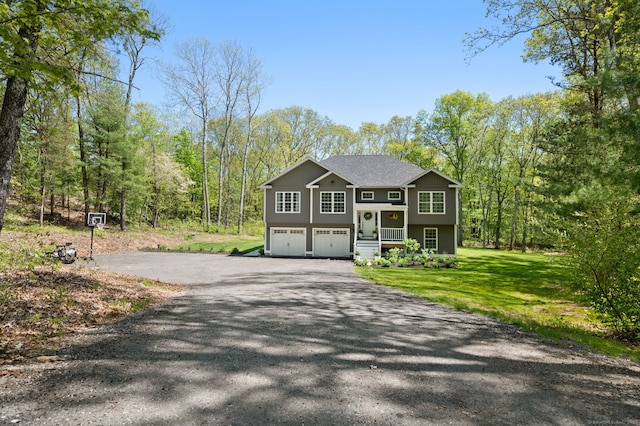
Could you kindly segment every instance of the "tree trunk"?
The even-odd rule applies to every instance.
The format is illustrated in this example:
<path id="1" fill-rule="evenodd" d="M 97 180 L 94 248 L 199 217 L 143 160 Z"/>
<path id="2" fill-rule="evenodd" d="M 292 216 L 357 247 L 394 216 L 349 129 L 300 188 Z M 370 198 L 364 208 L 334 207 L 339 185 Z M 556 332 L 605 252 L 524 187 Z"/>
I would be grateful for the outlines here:
<path id="1" fill-rule="evenodd" d="M 459 224 L 457 228 L 457 245 L 462 248 L 463 245 L 463 208 L 462 203 L 463 199 L 462 194 L 462 190 L 460 187 L 457 192 L 458 196 L 458 222 Z"/>
<path id="2" fill-rule="evenodd" d="M 237 230 L 238 234 L 242 233 L 244 210 L 244 201 L 246 189 L 246 178 L 248 166 L 248 157 L 249 149 L 251 138 L 251 121 L 249 117 L 247 138 L 243 155 L 242 173 L 241 182 L 241 188 L 239 209 L 238 218 L 238 226 Z"/>
<path id="3" fill-rule="evenodd" d="M 222 221 L 222 205 L 224 182 L 224 160 L 225 144 L 226 140 L 223 140 L 223 144 L 220 149 L 219 162 L 219 167 L 218 192 L 217 218 L 217 232 L 220 232 Z"/>
<path id="4" fill-rule="evenodd" d="M 82 109 L 80 95 L 76 95 L 76 110 L 78 130 L 79 151 L 81 168 L 81 176 L 83 192 L 84 214 L 85 215 L 84 220 L 87 221 L 90 210 L 89 200 L 90 196 L 89 191 L 89 181 L 87 167 L 87 159 L 84 135 L 84 128 L 82 124 Z"/>
<path id="5" fill-rule="evenodd" d="M 46 202 L 46 184 L 45 186 L 46 176 L 45 178 L 46 172 L 44 164 L 40 171 L 40 202 L 39 221 L 39 225 L 42 227 L 44 224 L 44 214 Z"/>
<path id="6" fill-rule="evenodd" d="M 527 250 L 528 228 L 528 223 L 529 201 L 529 197 L 527 196 L 524 203 L 523 210 L 522 236 L 522 245 L 521 250 L 524 254 Z"/>
<path id="7" fill-rule="evenodd" d="M 202 140 L 202 161 L 203 175 L 202 179 L 203 195 L 203 207 L 202 205 L 203 212 L 202 212 L 204 224 L 204 228 L 206 232 L 209 232 L 211 220 L 211 216 L 209 200 L 208 182 L 207 169 L 207 156 L 206 141 L 207 121 L 207 117 L 203 117 Z"/>
<path id="8" fill-rule="evenodd" d="M 510 246 L 509 244 L 510 250 L 514 250 L 516 237 L 517 221 L 517 217 L 519 209 L 520 199 L 520 192 L 517 188 L 515 190 L 513 214 L 511 224 L 511 229 Z"/>
<path id="9" fill-rule="evenodd" d="M 6 83 L 0 119 L 0 233 L 4 225 L 4 217 L 7 206 L 9 187 L 15 150 L 20 136 L 20 127 L 28 92 L 28 80 L 20 74 L 8 76 Z M 15 62 L 28 64 L 36 52 L 38 45 L 38 37 L 39 29 L 25 24 L 18 33 L 22 40 L 25 40 L 28 48 L 23 51 L 18 50 L 18 55 L 14 58 Z M 38 1 L 36 13 L 42 11 L 46 5 Z"/>
<path id="10" fill-rule="evenodd" d="M 152 158 L 154 180 L 153 185 L 154 192 L 153 205 L 153 212 L 152 227 L 155 228 L 158 226 L 159 214 L 160 187 L 158 179 L 157 156 L 157 149 L 155 143 L 152 146 L 153 160 Z"/>
<path id="11" fill-rule="evenodd" d="M 23 114 L 27 96 L 27 80 L 19 76 L 11 76 L 7 80 L 2 109 L 0 113 L 0 233 L 4 224 L 4 216 L 7 204 L 8 198 L 9 185 L 11 177 L 14 153 L 20 136 L 20 125 Z"/>
<path id="12" fill-rule="evenodd" d="M 127 195 L 126 188 L 126 165 L 124 161 L 122 163 L 122 175 L 120 199 L 120 231 L 126 231 L 126 199 Z"/>

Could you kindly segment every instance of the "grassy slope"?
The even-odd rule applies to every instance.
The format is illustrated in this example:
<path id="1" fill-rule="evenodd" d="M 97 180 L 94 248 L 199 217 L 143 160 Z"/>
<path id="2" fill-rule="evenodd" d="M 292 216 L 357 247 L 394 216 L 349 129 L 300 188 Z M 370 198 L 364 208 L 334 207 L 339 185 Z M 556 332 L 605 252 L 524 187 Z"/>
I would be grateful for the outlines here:
<path id="1" fill-rule="evenodd" d="M 640 348 L 629 348 L 618 342 L 604 337 L 604 326 L 593 316 L 582 298 L 562 285 L 563 277 L 567 272 L 556 257 L 539 254 L 525 254 L 492 250 L 472 249 L 460 249 L 458 258 L 462 267 L 457 269 L 369 268 L 356 268 L 358 272 L 366 278 L 380 284 L 400 289 L 448 306 L 491 316 L 535 330 L 540 334 L 555 338 L 567 338 L 613 355 L 626 355 L 637 359 L 640 355 Z"/>
<path id="2" fill-rule="evenodd" d="M 237 237 L 237 239 L 219 242 L 195 242 L 182 244 L 174 249 L 178 250 L 193 251 L 216 252 L 225 252 L 230 253 L 234 251 L 234 249 L 242 253 L 248 252 L 260 249 L 263 247 L 263 239 L 259 237 L 241 237 L 243 238 Z"/>

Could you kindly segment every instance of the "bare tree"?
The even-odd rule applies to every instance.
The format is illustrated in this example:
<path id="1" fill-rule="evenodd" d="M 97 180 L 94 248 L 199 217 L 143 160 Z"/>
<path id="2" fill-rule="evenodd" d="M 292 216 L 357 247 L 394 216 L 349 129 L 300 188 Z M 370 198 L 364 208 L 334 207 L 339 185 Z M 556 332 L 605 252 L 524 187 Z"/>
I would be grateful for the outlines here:
<path id="1" fill-rule="evenodd" d="M 215 104 L 215 97 L 218 86 L 218 75 L 216 68 L 216 48 L 208 39 L 196 38 L 179 43 L 176 47 L 176 55 L 179 60 L 177 64 L 164 64 L 161 77 L 169 92 L 170 99 L 174 105 L 181 105 L 198 118 L 201 124 L 202 162 L 202 192 L 203 199 L 202 214 L 205 230 L 208 231 L 211 223 L 211 217 L 207 170 L 207 125 L 212 115 Z"/>
<path id="2" fill-rule="evenodd" d="M 266 81 L 261 76 L 262 66 L 261 61 L 254 57 L 251 51 L 249 51 L 246 60 L 246 81 L 243 92 L 246 103 L 246 114 L 247 130 L 243 155 L 240 200 L 237 232 L 240 233 L 242 229 L 244 217 L 244 205 L 245 199 L 249 152 L 252 145 L 253 120 L 259 106 L 261 93 Z"/>
<path id="3" fill-rule="evenodd" d="M 224 119 L 222 136 L 219 142 L 219 166 L 218 189 L 217 224 L 218 232 L 221 227 L 223 203 L 223 187 L 228 174 L 230 160 L 229 141 L 231 133 L 231 128 L 238 111 L 238 102 L 242 95 L 248 78 L 247 65 L 242 46 L 237 42 L 229 42 L 219 46 L 215 72 L 220 98 L 220 109 Z"/>

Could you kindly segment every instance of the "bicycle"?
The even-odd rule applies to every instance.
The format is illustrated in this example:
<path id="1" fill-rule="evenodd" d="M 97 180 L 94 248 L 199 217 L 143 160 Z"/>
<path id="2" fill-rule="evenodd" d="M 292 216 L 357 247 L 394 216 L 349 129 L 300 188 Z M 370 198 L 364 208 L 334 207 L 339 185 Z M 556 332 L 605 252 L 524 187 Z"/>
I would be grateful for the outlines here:
<path id="1" fill-rule="evenodd" d="M 46 253 L 45 256 L 53 259 L 54 260 L 58 260 L 65 264 L 71 264 L 75 262 L 77 258 L 77 253 L 76 249 L 72 247 L 72 242 L 67 242 L 62 245 L 56 245 L 56 249 L 54 251 Z"/>

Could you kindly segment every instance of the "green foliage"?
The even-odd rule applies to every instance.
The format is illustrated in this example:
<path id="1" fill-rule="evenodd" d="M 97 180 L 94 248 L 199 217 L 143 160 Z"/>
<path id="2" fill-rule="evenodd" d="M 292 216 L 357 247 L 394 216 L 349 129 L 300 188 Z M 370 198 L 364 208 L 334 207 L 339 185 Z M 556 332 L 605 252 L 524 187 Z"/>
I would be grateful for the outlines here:
<path id="1" fill-rule="evenodd" d="M 592 191 L 585 191 L 581 209 L 574 213 L 575 220 L 567 221 L 567 233 L 570 241 L 568 261 L 572 269 L 574 286 L 586 295 L 595 311 L 599 313 L 603 321 L 613 327 L 621 338 L 632 340 L 640 340 L 640 197 L 622 193 L 612 193 L 600 188 L 593 188 Z"/>
<path id="2" fill-rule="evenodd" d="M 254 238 L 239 238 L 228 241 L 215 243 L 207 242 L 193 242 L 187 245 L 181 245 L 175 249 L 182 250 L 207 251 L 212 252 L 224 252 L 236 254 L 245 253 L 261 249 L 263 245 L 262 243 L 262 239 Z"/>
<path id="3" fill-rule="evenodd" d="M 377 283 L 406 291 L 429 300 L 459 309 L 466 310 L 498 318 L 558 339 L 568 338 L 613 354 L 640 357 L 640 352 L 629 348 L 606 335 L 594 331 L 603 327 L 602 323 L 590 313 L 587 300 L 565 284 L 570 270 L 568 266 L 558 260 L 562 256 L 548 256 L 540 254 L 521 253 L 484 249 L 461 248 L 458 252 L 458 259 L 463 267 L 454 269 L 374 268 L 358 268 L 355 272 Z"/>
<path id="4" fill-rule="evenodd" d="M 417 253 L 420 248 L 420 244 L 417 240 L 413 239 L 409 238 L 411 239 L 405 239 L 403 242 L 407 254 L 410 255 Z"/>
<path id="5" fill-rule="evenodd" d="M 137 1 L 69 0 L 58 2 L 44 2 L 36 0 L 22 0 L 11 3 L 11 7 L 0 7 L 0 22 L 12 24 L 2 26 L 0 33 L 0 67 L 6 76 L 18 74 L 27 79 L 31 78 L 35 70 L 46 75 L 49 80 L 61 82 L 66 85 L 77 87 L 73 71 L 64 60 L 68 60 L 72 55 L 68 57 L 57 57 L 51 53 L 38 55 L 33 59 L 24 54 L 33 47 L 28 39 L 19 32 L 21 28 L 30 27 L 44 30 L 38 33 L 37 45 L 46 52 L 53 52 L 65 45 L 68 51 L 80 51 L 84 49 L 91 49 L 105 40 L 121 34 L 136 33 L 152 39 L 159 39 L 159 34 L 148 27 L 148 12 L 140 8 Z"/>
<path id="6" fill-rule="evenodd" d="M 400 256 L 402 252 L 402 249 L 397 247 L 392 247 L 394 248 L 389 249 L 387 255 L 388 260 L 392 263 L 398 263 Z"/>

